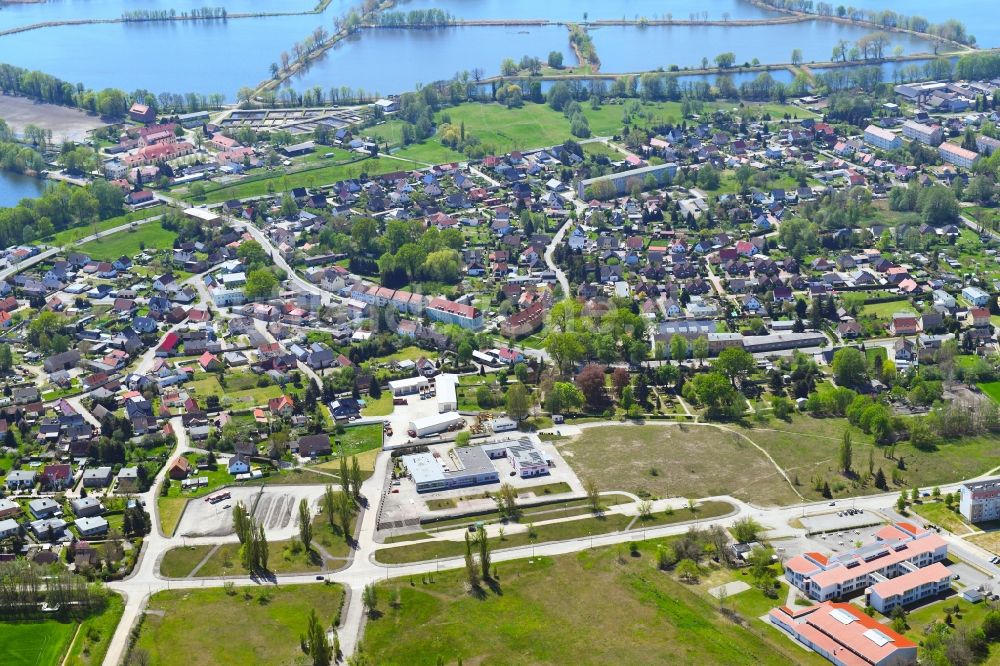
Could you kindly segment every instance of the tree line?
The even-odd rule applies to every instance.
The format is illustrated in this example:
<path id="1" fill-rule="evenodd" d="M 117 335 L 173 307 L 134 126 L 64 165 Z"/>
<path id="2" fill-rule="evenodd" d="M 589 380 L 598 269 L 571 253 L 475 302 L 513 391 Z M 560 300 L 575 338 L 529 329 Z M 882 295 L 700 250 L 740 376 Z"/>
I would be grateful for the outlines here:
<path id="1" fill-rule="evenodd" d="M 837 5 L 827 2 L 813 2 L 813 0 L 757 0 L 757 2 L 779 9 L 814 14 L 819 16 L 844 18 L 856 21 L 863 21 L 886 28 L 908 30 L 947 40 L 970 45 L 976 43 L 975 37 L 967 32 L 965 25 L 956 19 L 949 19 L 940 23 L 933 23 L 921 16 L 910 16 L 890 10 L 877 10 L 847 5 Z"/>
<path id="2" fill-rule="evenodd" d="M 108 595 L 102 586 L 88 583 L 85 579 L 68 571 L 59 563 L 46 568 L 20 558 L 12 561 L 0 562 L 0 616 L 11 618 L 38 618 L 43 615 L 40 608 L 42 603 L 59 608 L 58 615 L 80 617 L 103 608 Z"/>
<path id="3" fill-rule="evenodd" d="M 179 20 L 226 20 L 228 11 L 223 7 L 204 7 L 178 13 L 176 9 L 162 10 L 143 9 L 123 11 L 121 17 L 124 22 L 133 22 Z"/>
<path id="4" fill-rule="evenodd" d="M 32 199 L 24 199 L 16 207 L 0 208 L 0 246 L 5 247 L 22 243 L 30 244 L 37 240 L 74 226 L 83 226 L 123 214 L 123 197 L 119 188 L 104 180 L 95 180 L 92 184 L 79 188 L 60 183 L 50 187 L 39 197 Z"/>
<path id="5" fill-rule="evenodd" d="M 169 93 L 155 94 L 149 91 L 140 89 L 130 94 L 116 88 L 107 88 L 97 91 L 85 88 L 82 83 L 73 84 L 46 73 L 0 62 L 0 93 L 22 96 L 42 102 L 77 108 L 109 118 L 123 118 L 133 102 L 139 102 L 150 106 L 159 113 L 168 111 L 178 113 L 221 107 L 225 97 L 218 93 L 207 95 L 196 93 L 177 94 Z"/>

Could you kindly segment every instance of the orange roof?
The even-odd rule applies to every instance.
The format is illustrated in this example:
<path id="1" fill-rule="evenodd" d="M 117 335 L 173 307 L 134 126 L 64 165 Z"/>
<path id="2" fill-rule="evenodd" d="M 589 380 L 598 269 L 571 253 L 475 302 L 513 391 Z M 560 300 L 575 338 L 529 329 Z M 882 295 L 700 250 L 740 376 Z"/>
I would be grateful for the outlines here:
<path id="1" fill-rule="evenodd" d="M 951 578 L 951 573 L 947 567 L 939 561 L 928 566 L 883 582 L 878 583 L 872 587 L 872 592 L 883 599 L 895 596 L 901 596 L 913 589 L 926 584 L 938 582 Z"/>
<path id="2" fill-rule="evenodd" d="M 860 666 L 883 662 L 899 649 L 916 650 L 916 644 L 870 617 L 849 603 L 835 603 L 827 601 L 810 607 L 799 613 L 789 614 L 784 607 L 772 609 L 770 616 L 828 654 L 836 654 L 839 663 Z"/>
<path id="3" fill-rule="evenodd" d="M 826 565 L 828 562 L 828 558 L 820 553 L 818 552 L 808 552 L 804 555 L 822 565 Z"/>

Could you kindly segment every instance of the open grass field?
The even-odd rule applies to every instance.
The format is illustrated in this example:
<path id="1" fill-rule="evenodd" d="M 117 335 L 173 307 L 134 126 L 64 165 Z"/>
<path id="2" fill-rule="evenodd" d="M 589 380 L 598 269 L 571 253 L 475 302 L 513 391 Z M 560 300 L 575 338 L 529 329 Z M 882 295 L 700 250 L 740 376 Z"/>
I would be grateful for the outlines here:
<path id="1" fill-rule="evenodd" d="M 993 381 L 995 382 L 983 383 L 978 384 L 978 387 L 989 397 L 996 402 L 1000 402 L 1000 381 Z"/>
<path id="2" fill-rule="evenodd" d="M 559 112 L 544 104 L 525 103 L 522 108 L 510 109 L 497 104 L 466 103 L 440 112 L 450 117 L 452 124 L 465 123 L 467 133 L 479 138 L 492 154 L 500 154 L 516 150 L 523 150 L 560 144 L 571 138 L 569 121 Z"/>
<path id="3" fill-rule="evenodd" d="M 425 142 L 412 144 L 392 153 L 393 156 L 426 164 L 436 164 L 468 161 L 467 156 L 444 145 L 432 137 Z"/>
<path id="4" fill-rule="evenodd" d="M 401 595 L 398 608 L 383 606 L 383 615 L 367 624 L 362 646 L 366 656 L 382 666 L 397 665 L 418 666 L 457 662 L 481 664 L 759 664 L 765 666 L 790 664 L 817 665 L 827 663 L 777 633 L 756 627 L 750 632 L 721 617 L 714 603 L 654 567 L 655 542 L 639 544 L 639 557 L 617 557 L 615 548 L 589 550 L 574 555 L 500 563 L 498 588 L 475 596 L 466 591 L 463 571 L 434 574 L 430 582 L 402 580 L 381 584 L 383 600 L 395 589 Z M 567 589 L 573 589 L 572 599 L 567 599 Z"/>
<path id="5" fill-rule="evenodd" d="M 65 666 L 100 666 L 103 662 L 115 630 L 124 612 L 124 601 L 119 595 L 109 595 L 107 607 L 101 614 L 87 618 L 81 623 L 80 630 L 65 661 Z"/>
<path id="6" fill-rule="evenodd" d="M 164 555 L 160 563 L 160 574 L 166 577 L 175 578 L 187 577 L 197 565 L 213 550 L 214 546 L 210 545 L 197 545 L 169 549 Z"/>
<path id="7" fill-rule="evenodd" d="M 220 398 L 220 402 L 225 405 L 235 405 L 246 408 L 266 405 L 269 399 L 279 397 L 285 392 L 280 386 L 273 384 L 262 387 L 256 386 L 256 378 L 251 375 L 234 374 L 227 376 L 225 388 L 220 384 L 217 375 L 213 373 L 197 379 L 191 384 L 195 394 L 199 400 L 203 400 L 209 396 L 214 395 Z"/>
<path id="8" fill-rule="evenodd" d="M 188 497 L 158 497 L 157 502 L 162 532 L 168 536 L 172 536 L 178 524 L 188 500 Z"/>
<path id="9" fill-rule="evenodd" d="M 916 314 L 913 307 L 907 299 L 900 299 L 900 300 L 866 304 L 862 307 L 861 314 L 874 316 L 881 319 L 891 319 L 896 312 Z"/>
<path id="10" fill-rule="evenodd" d="M 349 457 L 369 451 L 380 449 L 382 445 L 383 426 L 379 423 L 346 427 L 343 434 L 333 434 L 334 443 L 333 450 L 334 455 L 339 455 L 342 451 L 345 456 Z M 339 441 L 339 447 L 335 445 Z"/>
<path id="11" fill-rule="evenodd" d="M 910 511 L 914 512 L 931 523 L 958 535 L 971 534 L 977 530 L 967 523 L 960 513 L 947 508 L 943 502 L 935 501 L 915 504 L 910 507 Z"/>
<path id="12" fill-rule="evenodd" d="M 313 608 L 323 626 L 329 626 L 339 614 L 343 598 L 343 589 L 335 585 L 282 585 L 235 591 L 231 597 L 221 588 L 162 592 L 152 596 L 136 647 L 147 652 L 151 663 L 163 666 L 214 666 L 218 664 L 305 664 L 310 662 L 300 649 L 298 640 L 306 625 L 308 613 Z"/>
<path id="13" fill-rule="evenodd" d="M 165 211 L 165 206 L 159 205 L 100 221 L 95 225 L 78 226 L 63 230 L 53 235 L 49 242 L 54 246 L 60 246 L 73 243 L 82 238 L 93 235 L 95 227 L 100 232 L 127 224 L 159 215 Z"/>
<path id="14" fill-rule="evenodd" d="M 390 391 L 384 391 L 377 401 L 369 396 L 364 396 L 365 405 L 361 412 L 364 417 L 374 416 L 383 416 L 391 414 L 394 408 L 393 403 L 393 397 Z"/>
<path id="15" fill-rule="evenodd" d="M 716 427 L 679 424 L 618 427 L 585 428 L 580 436 L 556 444 L 569 463 L 582 479 L 593 479 L 605 490 L 620 490 L 655 497 L 703 497 L 729 495 L 762 504 L 786 504 L 799 500 L 790 486 L 763 454 L 737 434 Z"/>
<path id="16" fill-rule="evenodd" d="M 7 666 L 52 666 L 58 664 L 67 650 L 78 625 L 73 621 L 62 622 L 54 620 L 33 622 L 0 622 L 0 664 Z"/>
<path id="17" fill-rule="evenodd" d="M 916 487 L 928 490 L 934 486 L 973 477 L 1000 466 L 1000 436 L 982 436 L 943 442 L 934 451 L 920 451 L 907 442 L 896 446 L 894 459 L 887 458 L 887 447 L 873 447 L 870 438 L 857 429 L 850 427 L 845 419 L 816 419 L 803 415 L 796 415 L 791 423 L 775 420 L 767 425 L 744 430 L 747 436 L 767 451 L 790 476 L 799 479 L 798 489 L 807 499 L 820 500 L 822 495 L 812 486 L 816 476 L 829 483 L 835 497 L 856 496 L 881 492 L 872 485 L 856 485 L 838 471 L 837 457 L 842 434 L 849 427 L 852 433 L 854 470 L 861 475 L 867 473 L 869 452 L 873 452 L 874 467 L 882 469 L 888 479 L 902 457 L 905 469 L 899 470 L 904 485 L 895 488 L 890 481 L 889 491 Z"/>
<path id="18" fill-rule="evenodd" d="M 1000 531 L 989 531 L 967 537 L 967 540 L 995 554 L 1000 555 Z"/>
<path id="19" fill-rule="evenodd" d="M 694 513 L 687 508 L 668 513 L 664 512 L 653 514 L 647 521 L 633 520 L 634 517 L 617 514 L 610 514 L 535 526 L 535 539 L 530 539 L 527 531 L 490 539 L 491 547 L 496 550 L 539 543 L 583 537 L 620 531 L 628 528 L 639 529 L 725 515 L 732 511 L 733 506 L 725 502 L 707 502 L 696 507 Z M 436 540 L 376 551 L 377 561 L 389 564 L 395 564 L 458 556 L 464 554 L 464 542 Z M 538 520 L 555 518 L 561 516 L 539 515 Z M 526 516 L 521 522 L 531 522 Z"/>
<path id="20" fill-rule="evenodd" d="M 341 180 L 358 177 L 363 173 L 374 175 L 400 170 L 406 170 L 405 164 L 393 159 L 371 159 L 365 158 L 349 164 L 336 164 L 316 167 L 288 173 L 278 171 L 271 174 L 254 175 L 233 184 L 206 187 L 204 199 L 197 199 L 197 203 L 218 203 L 234 198 L 244 198 L 265 196 L 273 192 L 287 191 L 296 187 L 318 187 L 332 184 Z"/>
<path id="21" fill-rule="evenodd" d="M 159 222 L 152 222 L 142 226 L 89 242 L 79 246 L 79 251 L 87 254 L 95 259 L 111 261 L 123 255 L 131 257 L 139 253 L 143 247 L 150 249 L 170 249 L 177 236 L 176 232 L 165 230 Z"/>

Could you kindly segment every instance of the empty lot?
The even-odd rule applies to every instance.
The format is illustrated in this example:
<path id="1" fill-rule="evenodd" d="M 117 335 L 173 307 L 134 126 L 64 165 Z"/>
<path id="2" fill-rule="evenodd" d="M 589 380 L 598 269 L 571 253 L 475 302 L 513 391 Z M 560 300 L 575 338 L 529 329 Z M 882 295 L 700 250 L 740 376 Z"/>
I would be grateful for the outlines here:
<path id="1" fill-rule="evenodd" d="M 584 429 L 580 435 L 558 445 L 559 450 L 581 479 L 594 479 L 603 490 L 619 490 L 657 497 L 702 497 L 729 495 L 760 504 L 786 504 L 799 500 L 788 483 L 762 453 L 737 433 L 715 427 L 680 424 L 661 425 L 593 427 Z"/>

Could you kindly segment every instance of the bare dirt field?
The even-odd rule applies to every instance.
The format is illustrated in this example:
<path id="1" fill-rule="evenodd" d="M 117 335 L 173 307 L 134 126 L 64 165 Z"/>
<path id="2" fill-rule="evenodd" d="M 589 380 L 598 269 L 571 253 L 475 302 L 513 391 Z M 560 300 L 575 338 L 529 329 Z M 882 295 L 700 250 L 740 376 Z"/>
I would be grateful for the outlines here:
<path id="1" fill-rule="evenodd" d="M 35 102 L 27 98 L 4 95 L 0 95 L 0 115 L 16 133 L 21 134 L 27 125 L 32 124 L 52 131 L 53 142 L 60 143 L 66 139 L 81 142 L 85 140 L 89 131 L 106 125 L 99 117 L 90 115 L 77 109 Z"/>

